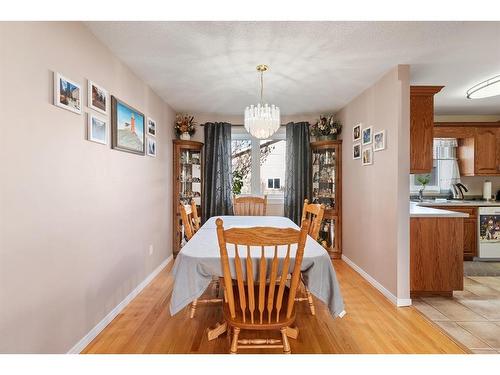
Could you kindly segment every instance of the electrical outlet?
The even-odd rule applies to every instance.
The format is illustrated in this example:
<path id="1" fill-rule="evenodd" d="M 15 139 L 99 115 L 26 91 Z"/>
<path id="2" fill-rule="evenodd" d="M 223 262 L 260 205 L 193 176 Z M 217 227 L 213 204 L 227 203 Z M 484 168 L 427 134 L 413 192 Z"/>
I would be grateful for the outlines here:
<path id="1" fill-rule="evenodd" d="M 154 250 L 153 245 L 150 245 L 149 248 L 149 255 L 151 256 L 153 254 Z"/>

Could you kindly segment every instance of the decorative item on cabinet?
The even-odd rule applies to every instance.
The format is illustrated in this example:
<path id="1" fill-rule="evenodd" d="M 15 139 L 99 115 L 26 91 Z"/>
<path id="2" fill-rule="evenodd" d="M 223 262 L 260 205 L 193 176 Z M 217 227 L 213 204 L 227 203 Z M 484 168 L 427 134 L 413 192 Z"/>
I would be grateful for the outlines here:
<path id="1" fill-rule="evenodd" d="M 336 140 L 341 133 L 342 128 L 342 124 L 337 120 L 335 120 L 335 115 L 330 115 L 326 116 L 321 114 L 319 118 L 310 128 L 311 135 L 314 136 L 317 141 L 328 140 Z"/>
<path id="2" fill-rule="evenodd" d="M 179 210 L 179 203 L 190 204 L 192 198 L 195 202 L 200 218 L 201 216 L 201 204 L 203 184 L 202 163 L 202 159 L 203 143 L 194 141 L 173 140 L 173 204 L 172 208 L 173 216 L 173 253 L 175 257 L 180 250 L 183 234 L 182 222 Z"/>
<path id="3" fill-rule="evenodd" d="M 441 91 L 444 86 L 410 86 L 410 173 L 431 173 L 433 163 L 434 113 L 434 95 Z"/>
<path id="4" fill-rule="evenodd" d="M 175 129 L 177 134 L 181 140 L 189 141 L 191 137 L 196 131 L 195 127 L 196 123 L 193 116 L 186 114 L 177 114 L 176 116 Z"/>
<path id="5" fill-rule="evenodd" d="M 343 142 L 339 140 L 327 140 L 323 141 L 316 141 L 311 143 L 312 155 L 312 203 L 319 203 L 325 205 L 324 217 L 319 234 L 318 242 L 327 250 L 332 258 L 340 258 L 342 253 L 342 233 L 341 218 L 342 214 L 341 193 L 342 177 L 341 168 L 342 162 L 341 158 L 342 154 L 341 147 Z"/>

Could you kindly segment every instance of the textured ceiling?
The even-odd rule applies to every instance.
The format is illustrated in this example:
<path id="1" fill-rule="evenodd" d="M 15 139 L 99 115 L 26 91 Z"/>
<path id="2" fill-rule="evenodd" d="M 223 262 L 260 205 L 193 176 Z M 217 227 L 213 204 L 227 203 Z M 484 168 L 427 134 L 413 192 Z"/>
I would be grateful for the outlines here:
<path id="1" fill-rule="evenodd" d="M 472 100 L 465 99 L 465 91 L 475 84 L 500 73 L 500 22 L 87 22 L 86 24 L 97 37 L 177 111 L 229 114 L 241 114 L 245 106 L 258 101 L 259 83 L 255 68 L 257 64 L 267 63 L 271 70 L 265 74 L 265 100 L 280 106 L 282 113 L 287 115 L 336 111 L 373 83 L 396 64 L 411 64 L 411 84 L 446 85 L 445 89 L 435 97 L 436 114 L 500 114 L 500 97 Z"/>

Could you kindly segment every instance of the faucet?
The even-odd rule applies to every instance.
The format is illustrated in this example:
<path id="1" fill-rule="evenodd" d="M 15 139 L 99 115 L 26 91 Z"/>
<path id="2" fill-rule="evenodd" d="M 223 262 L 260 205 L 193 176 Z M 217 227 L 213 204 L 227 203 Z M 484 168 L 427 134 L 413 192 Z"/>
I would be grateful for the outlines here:
<path id="1" fill-rule="evenodd" d="M 464 192 L 468 192 L 468 190 L 466 186 L 461 183 L 456 183 L 451 185 L 453 193 L 453 199 L 464 200 Z"/>

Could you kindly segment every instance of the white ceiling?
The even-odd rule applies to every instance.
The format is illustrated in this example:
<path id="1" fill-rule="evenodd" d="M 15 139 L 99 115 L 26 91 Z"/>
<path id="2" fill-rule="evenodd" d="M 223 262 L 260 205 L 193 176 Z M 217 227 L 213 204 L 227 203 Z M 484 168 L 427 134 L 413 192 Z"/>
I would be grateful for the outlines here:
<path id="1" fill-rule="evenodd" d="M 258 101 L 259 82 L 255 66 L 263 62 L 270 66 L 270 71 L 265 74 L 265 98 L 269 102 L 280 106 L 282 114 L 287 115 L 336 111 L 373 83 L 396 64 L 411 64 L 411 84 L 446 85 L 445 89 L 435 97 L 436 114 L 500 114 L 500 97 L 472 100 L 465 99 L 465 91 L 475 84 L 500 73 L 500 22 L 87 22 L 86 26 L 126 64 L 176 110 L 197 113 L 241 114 L 245 106 Z"/>

